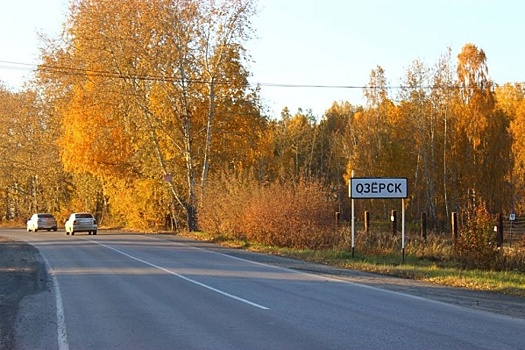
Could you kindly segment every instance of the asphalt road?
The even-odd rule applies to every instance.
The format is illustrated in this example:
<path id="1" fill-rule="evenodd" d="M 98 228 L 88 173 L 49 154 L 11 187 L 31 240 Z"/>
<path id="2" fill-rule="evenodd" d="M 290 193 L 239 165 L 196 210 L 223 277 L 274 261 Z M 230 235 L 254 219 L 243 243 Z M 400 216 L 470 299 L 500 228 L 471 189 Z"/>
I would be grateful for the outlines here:
<path id="1" fill-rule="evenodd" d="M 16 328 L 17 348 L 24 349 L 353 349 L 518 349 L 525 347 L 525 320 L 377 288 L 326 276 L 306 273 L 251 261 L 213 251 L 198 248 L 183 241 L 173 241 L 142 235 L 106 234 L 101 230 L 97 236 L 82 234 L 67 236 L 62 232 L 46 232 L 28 233 L 22 230 L 2 230 L 0 235 L 27 241 L 40 251 L 42 261 L 49 266 L 48 287 L 42 292 L 25 298 L 21 305 Z"/>

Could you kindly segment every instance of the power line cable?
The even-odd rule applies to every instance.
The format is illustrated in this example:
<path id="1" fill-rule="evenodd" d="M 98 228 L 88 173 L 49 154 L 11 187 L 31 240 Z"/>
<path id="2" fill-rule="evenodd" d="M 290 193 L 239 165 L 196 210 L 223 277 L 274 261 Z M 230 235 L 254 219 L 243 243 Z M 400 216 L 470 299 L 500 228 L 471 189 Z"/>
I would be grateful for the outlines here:
<path id="1" fill-rule="evenodd" d="M 0 60 L 0 69 L 12 69 L 39 70 L 53 72 L 70 75 L 88 75 L 100 77 L 130 79 L 173 82 L 174 81 L 183 81 L 179 78 L 163 77 L 158 76 L 136 75 L 124 74 L 107 71 L 95 70 L 69 67 L 46 65 L 40 65 L 7 61 Z M 356 85 L 334 85 L 312 84 L 271 83 L 263 82 L 252 82 L 256 85 L 264 87 L 300 88 L 317 88 L 340 89 L 354 89 L 373 88 L 375 87 Z M 194 79 L 188 79 L 187 82 L 208 84 L 209 81 Z M 230 84 L 233 82 L 225 81 L 215 83 L 219 84 Z M 389 88 L 400 88 L 398 87 L 386 87 Z"/>
<path id="2" fill-rule="evenodd" d="M 152 81 L 175 82 L 180 82 L 200 84 L 209 84 L 209 81 L 196 79 L 188 79 L 184 80 L 179 78 L 169 77 L 141 75 L 125 74 L 115 72 L 69 67 L 46 65 L 41 65 L 17 62 L 0 60 L 0 69 L 15 70 L 38 70 L 51 72 L 68 75 L 74 75 L 110 78 L 130 79 Z M 410 87 L 401 85 L 395 86 L 388 86 L 352 85 L 335 85 L 313 84 L 270 83 L 264 82 L 250 82 L 254 85 L 264 87 L 297 88 L 311 88 L 334 89 L 379 89 L 384 88 L 388 90 L 410 88 Z M 425 86 L 417 86 L 416 89 L 432 89 L 444 86 L 427 85 Z M 229 81 L 215 82 L 215 83 L 225 85 L 234 83 Z M 520 83 L 517 82 L 512 84 L 524 85 L 525 81 Z M 457 88 L 457 85 L 452 85 L 447 88 Z M 495 83 L 496 86 L 500 85 Z"/>

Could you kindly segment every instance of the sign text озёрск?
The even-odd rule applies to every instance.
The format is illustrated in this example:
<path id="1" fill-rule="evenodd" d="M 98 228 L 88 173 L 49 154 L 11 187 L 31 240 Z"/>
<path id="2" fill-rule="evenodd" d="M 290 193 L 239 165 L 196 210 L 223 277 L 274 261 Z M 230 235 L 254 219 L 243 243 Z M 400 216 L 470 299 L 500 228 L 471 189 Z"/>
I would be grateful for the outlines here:
<path id="1" fill-rule="evenodd" d="M 350 197 L 356 199 L 365 199 L 380 198 L 384 199 L 403 198 L 408 198 L 408 187 L 406 178 L 351 178 L 349 187 L 350 193 Z"/>

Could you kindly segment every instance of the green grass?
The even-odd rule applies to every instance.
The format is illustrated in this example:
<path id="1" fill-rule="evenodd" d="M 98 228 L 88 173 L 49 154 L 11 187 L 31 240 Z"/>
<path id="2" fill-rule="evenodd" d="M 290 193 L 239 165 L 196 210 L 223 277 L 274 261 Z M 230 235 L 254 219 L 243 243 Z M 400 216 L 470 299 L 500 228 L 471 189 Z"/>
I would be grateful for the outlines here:
<path id="1" fill-rule="evenodd" d="M 467 270 L 459 268 L 453 261 L 432 261 L 408 254 L 402 259 L 401 252 L 397 253 L 370 254 L 366 255 L 356 253 L 353 258 L 350 250 L 305 250 L 267 246 L 239 240 L 231 240 L 225 237 L 215 238 L 205 233 L 192 233 L 189 237 L 196 239 L 209 241 L 233 248 L 246 249 L 251 251 L 288 257 L 337 267 L 364 271 L 423 281 L 442 285 L 465 288 L 475 290 L 489 291 L 514 296 L 525 297 L 525 274 L 521 272 L 505 271 L 495 271 Z"/>
<path id="2" fill-rule="evenodd" d="M 443 285 L 466 288 L 476 290 L 490 291 L 504 294 L 525 297 L 525 274 L 521 272 L 501 271 L 466 270 L 457 267 L 452 263 L 448 263 L 446 267 L 438 265 L 434 262 L 425 261 L 412 256 L 406 256 L 404 264 L 400 254 L 370 255 L 371 256 L 356 255 L 352 259 L 351 252 L 343 251 L 314 251 L 269 247 L 259 247 L 255 250 L 263 253 L 278 254 L 284 256 L 294 257 L 303 260 L 334 266 L 418 280 Z"/>

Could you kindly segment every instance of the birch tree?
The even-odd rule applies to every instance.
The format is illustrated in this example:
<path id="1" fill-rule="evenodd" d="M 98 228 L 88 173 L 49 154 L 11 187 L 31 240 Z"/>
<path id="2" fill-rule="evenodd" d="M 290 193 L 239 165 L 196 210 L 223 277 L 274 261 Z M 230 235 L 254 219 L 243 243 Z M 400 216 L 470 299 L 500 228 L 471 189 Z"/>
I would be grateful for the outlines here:
<path id="1" fill-rule="evenodd" d="M 461 175 L 458 187 L 463 193 L 463 198 L 467 198 L 468 193 L 474 193 L 487 203 L 489 212 L 502 211 L 509 201 L 508 176 L 510 172 L 509 162 L 507 161 L 511 145 L 511 140 L 508 132 L 509 120 L 501 110 L 496 109 L 493 83 L 488 76 L 487 58 L 483 50 L 479 49 L 474 44 L 466 44 L 458 55 L 457 73 L 458 77 L 458 101 L 456 105 L 457 118 L 456 123 L 456 142 L 455 154 L 457 167 L 456 171 Z"/>
<path id="2" fill-rule="evenodd" d="M 436 115 L 432 111 L 429 97 L 430 71 L 421 61 L 415 59 L 407 71 L 400 94 L 400 106 L 403 122 L 399 125 L 404 132 L 399 136 L 403 137 L 403 144 L 412 147 L 406 147 L 406 156 L 411 158 L 407 164 L 413 171 L 413 187 L 416 194 L 414 205 L 418 212 L 424 211 L 428 213 L 429 222 L 434 224 L 437 214 L 436 194 L 437 182 L 437 168 L 436 157 L 438 140 L 437 135 Z"/>
<path id="3" fill-rule="evenodd" d="M 104 178 L 104 183 L 111 183 L 114 177 L 143 180 L 157 178 L 161 187 L 163 178 L 171 180 L 163 183 L 170 191 L 172 198 L 171 209 L 177 206 L 185 212 L 185 220 L 188 230 L 198 230 L 197 213 L 199 193 L 205 193 L 206 181 L 212 160 L 214 139 L 220 137 L 219 133 L 235 127 L 234 122 L 240 119 L 229 118 L 230 113 L 241 115 L 240 110 L 250 109 L 244 116 L 258 122 L 261 117 L 255 113 L 258 95 L 248 86 L 246 65 L 247 57 L 242 44 L 249 38 L 251 32 L 249 20 L 254 13 L 254 0 L 203 1 L 199 0 L 127 0 L 118 2 L 77 0 L 72 3 L 66 31 L 60 46 L 49 46 L 43 55 L 45 64 L 41 66 L 41 81 L 57 81 L 67 93 L 67 101 L 61 108 L 65 128 L 62 155 L 72 171 L 90 171 Z M 221 129 L 214 127 L 223 122 Z"/>
<path id="4" fill-rule="evenodd" d="M 355 140 L 355 145 L 350 155 L 351 157 L 348 166 L 348 175 L 351 170 L 355 170 L 361 176 L 392 176 L 389 166 L 392 154 L 392 140 L 391 120 L 395 107 L 388 94 L 388 85 L 385 72 L 381 66 L 371 71 L 369 83 L 364 90 L 364 95 L 367 101 L 367 106 L 362 112 L 356 113 L 352 121 L 351 131 L 353 135 L 351 138 Z"/>
<path id="5" fill-rule="evenodd" d="M 509 129 L 512 136 L 512 150 L 509 154 L 508 160 L 512 165 L 512 173 L 509 180 L 513 194 L 510 205 L 510 210 L 521 212 L 525 209 L 525 87 L 521 84 L 506 84 L 496 89 L 497 105 L 511 120 Z"/>

